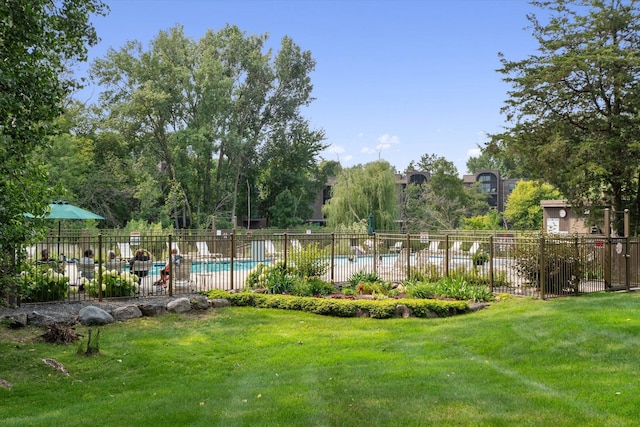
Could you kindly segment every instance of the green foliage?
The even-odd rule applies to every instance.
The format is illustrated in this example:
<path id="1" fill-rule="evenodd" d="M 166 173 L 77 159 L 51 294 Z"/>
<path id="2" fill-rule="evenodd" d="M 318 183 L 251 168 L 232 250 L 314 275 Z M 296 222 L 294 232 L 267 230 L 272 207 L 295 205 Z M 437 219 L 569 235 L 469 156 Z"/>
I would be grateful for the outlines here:
<path id="1" fill-rule="evenodd" d="M 472 263 L 475 266 L 481 266 L 488 262 L 489 262 L 489 254 L 481 250 L 478 251 L 471 255 L 471 259 Z"/>
<path id="2" fill-rule="evenodd" d="M 328 248 L 321 249 L 317 241 L 303 246 L 298 250 L 294 250 L 290 252 L 290 258 L 292 262 L 292 265 L 297 275 L 303 278 L 313 278 L 320 277 L 325 274 L 329 266 L 328 257 Z"/>
<path id="3" fill-rule="evenodd" d="M 250 271 L 245 282 L 245 286 L 252 288 L 265 288 L 270 293 L 275 294 L 292 293 L 298 278 L 294 269 L 285 265 L 280 259 L 272 265 L 260 262 Z"/>
<path id="4" fill-rule="evenodd" d="M 275 308 L 287 310 L 299 310 L 317 314 L 341 317 L 352 317 L 358 315 L 381 319 L 392 318 L 396 316 L 396 308 L 398 304 L 406 305 L 415 317 L 445 317 L 470 311 L 467 302 L 460 301 L 412 300 L 408 299 L 362 300 L 306 297 L 287 295 L 270 295 L 251 292 L 243 292 L 234 294 L 227 294 L 230 304 L 236 306 L 250 306 L 260 308 Z M 215 290 L 207 294 L 209 298 L 218 298 L 221 294 Z"/>
<path id="5" fill-rule="evenodd" d="M 360 271 L 355 273 L 349 278 L 347 287 L 353 290 L 355 294 L 360 294 L 384 296 L 388 295 L 389 291 L 391 291 L 391 282 L 386 281 L 379 277 L 377 273 L 371 272 Z M 343 287 L 343 292 L 345 288 Z"/>
<path id="6" fill-rule="evenodd" d="M 534 181 L 528 181 L 522 180 L 516 186 L 513 191 L 509 196 L 505 205 L 504 215 L 510 224 L 512 228 L 527 230 L 538 230 L 542 229 L 543 212 L 541 204 L 541 200 L 553 200 L 561 198 L 561 193 L 551 185 Z"/>
<path id="7" fill-rule="evenodd" d="M 68 295 L 69 287 L 69 277 L 47 264 L 41 265 L 37 265 L 33 263 L 26 263 L 23 270 L 20 275 L 19 290 L 21 297 L 24 302 L 41 302 L 61 300 Z"/>
<path id="8" fill-rule="evenodd" d="M 119 273 L 115 270 L 110 271 L 103 269 L 101 273 L 102 285 L 102 297 L 121 297 L 134 296 L 138 289 L 139 283 L 139 279 L 137 275 L 127 272 Z M 81 282 L 87 292 L 93 297 L 97 297 L 99 294 L 99 282 L 97 278 L 89 280 L 85 278 Z"/>
<path id="9" fill-rule="evenodd" d="M 493 300 L 493 296 L 487 285 L 477 284 L 460 277 L 444 277 L 435 282 L 419 282 L 409 283 L 405 286 L 406 292 L 408 297 L 421 299 L 430 298 L 450 298 L 463 301 L 470 301 L 477 302 Z"/>
<path id="10" fill-rule="evenodd" d="M 578 252 L 578 246 L 571 240 L 546 239 L 544 245 L 543 263 L 540 259 L 540 245 L 517 245 L 513 253 L 515 271 L 531 286 L 539 288 L 541 282 L 544 282 L 544 293 L 562 294 L 568 292 L 574 292 L 582 278 L 584 263 Z M 540 272 L 544 272 L 544 280 L 541 280 Z"/>
<path id="11" fill-rule="evenodd" d="M 374 229 L 379 230 L 392 230 L 397 229 L 397 214 L 398 210 L 397 203 L 398 197 L 394 169 L 387 161 L 375 161 L 345 169 L 336 177 L 336 181 L 332 188 L 332 197 L 322 209 L 327 218 L 328 226 L 334 228 L 340 225 L 348 226 L 354 223 L 366 222 L 371 213 L 374 217 Z"/>
<path id="12" fill-rule="evenodd" d="M 466 230 L 498 230 L 503 228 L 502 217 L 500 213 L 496 210 L 491 210 L 483 215 L 478 215 L 471 217 L 467 218 L 463 218 L 461 222 L 461 229 Z"/>
<path id="13" fill-rule="evenodd" d="M 309 278 L 307 279 L 299 279 L 294 286 L 293 294 L 299 296 L 326 296 L 336 291 L 334 285 L 318 278 Z"/>
<path id="14" fill-rule="evenodd" d="M 636 2 L 616 1 L 554 1 L 532 3 L 540 9 L 541 20 L 533 13 L 527 15 L 532 33 L 538 45 L 529 57 L 513 61 L 501 57 L 503 78 L 511 87 L 503 111 L 511 125 L 504 133 L 493 136 L 490 146 L 494 153 L 515 163 L 521 172 L 557 187 L 573 206 L 596 205 L 612 206 L 618 213 L 631 206 L 637 206 L 640 196 L 638 174 L 640 154 L 639 134 L 640 116 L 634 113 L 637 109 L 637 89 L 640 77 L 637 71 L 640 63 L 636 54 L 640 48 L 640 38 L 637 31 L 640 19 Z M 633 229 L 639 225 L 640 217 L 637 209 L 631 209 Z M 539 225 L 528 221 L 521 225 L 530 227 Z M 614 225 L 620 231 L 623 225 L 617 220 Z"/>
<path id="15" fill-rule="evenodd" d="M 64 99 L 79 85 L 68 71 L 68 67 L 79 61 L 86 60 L 88 46 L 96 45 L 98 38 L 90 20 L 92 14 L 102 15 L 105 7 L 99 0 L 62 0 L 53 2 L 42 0 L 24 1 L 6 1 L 0 1 L 0 76 L 1 99 L 0 104 L 0 196 L 3 205 L 0 211 L 0 266 L 0 277 L 12 277 L 16 275 L 19 261 L 15 256 L 23 243 L 33 240 L 46 224 L 40 221 L 26 218 L 22 215 L 27 211 L 37 218 L 44 215 L 53 196 L 58 189 L 49 185 L 45 169 L 35 155 L 36 148 L 48 144 L 48 136 L 55 134 L 54 121 L 60 114 Z"/>

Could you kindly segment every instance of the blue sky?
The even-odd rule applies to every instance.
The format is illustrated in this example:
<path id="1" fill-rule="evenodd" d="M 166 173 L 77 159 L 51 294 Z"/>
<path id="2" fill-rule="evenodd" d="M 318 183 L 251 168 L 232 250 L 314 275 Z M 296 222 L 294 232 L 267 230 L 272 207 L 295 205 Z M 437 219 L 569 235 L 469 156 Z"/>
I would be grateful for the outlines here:
<path id="1" fill-rule="evenodd" d="M 384 158 L 401 172 L 412 160 L 418 161 L 422 155 L 434 153 L 454 162 L 461 176 L 465 172 L 468 155 L 477 155 L 477 146 L 487 141 L 486 134 L 500 131 L 506 122 L 500 111 L 509 88 L 495 70 L 500 67 L 498 52 L 503 52 L 509 60 L 522 59 L 536 52 L 536 43 L 527 27 L 526 14 L 537 11 L 524 0 L 313 0 L 105 0 L 111 9 L 110 15 L 93 19 L 102 42 L 90 51 L 90 60 L 104 56 L 109 46 L 117 50 L 130 40 L 139 40 L 146 48 L 159 31 L 181 24 L 186 34 L 196 39 L 202 37 L 207 29 L 219 30 L 228 23 L 236 25 L 247 34 L 269 34 L 271 46 L 277 48 L 282 37 L 289 36 L 304 50 L 309 50 L 317 63 L 312 79 L 314 103 L 303 113 L 315 129 L 324 129 L 329 147 L 321 156 L 327 160 L 338 160 L 346 167 Z M 96 90 L 86 89 L 78 95 L 83 101 L 97 101 Z"/>

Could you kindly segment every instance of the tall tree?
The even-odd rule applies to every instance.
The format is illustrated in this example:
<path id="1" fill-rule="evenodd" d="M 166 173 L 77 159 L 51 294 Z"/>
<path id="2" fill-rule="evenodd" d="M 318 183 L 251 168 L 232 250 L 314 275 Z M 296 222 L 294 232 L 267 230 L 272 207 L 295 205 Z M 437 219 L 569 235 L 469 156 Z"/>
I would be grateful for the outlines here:
<path id="1" fill-rule="evenodd" d="M 314 158 L 321 149 L 322 132 L 310 130 L 299 109 L 312 101 L 309 75 L 316 65 L 308 51 L 303 51 L 288 38 L 283 38 L 280 51 L 274 58 L 270 50 L 265 50 L 266 35 L 247 36 L 235 26 L 227 26 L 218 32 L 209 30 L 197 43 L 185 36 L 181 26 L 160 33 L 146 52 L 138 42 L 131 42 L 119 51 L 110 50 L 105 58 L 96 61 L 92 69 L 94 74 L 106 88 L 101 97 L 103 108 L 109 112 L 113 128 L 133 142 L 132 151 L 145 172 L 139 176 L 157 183 L 165 214 L 170 215 L 176 227 L 201 226 L 212 215 L 220 215 L 232 220 L 249 192 L 270 176 L 280 179 L 276 174 L 260 176 L 258 171 L 272 163 L 281 172 L 296 169 L 298 180 L 282 180 L 279 191 L 289 190 L 294 197 L 306 202 L 305 180 L 300 178 L 314 173 L 317 162 Z M 260 195 L 268 209 L 279 193 Z M 283 159 L 276 153 L 288 150 L 287 157 Z M 140 180 L 140 187 L 149 187 L 148 182 Z"/>
<path id="2" fill-rule="evenodd" d="M 561 197 L 561 193 L 551 185 L 534 181 L 521 180 L 516 186 L 506 202 L 504 216 L 508 222 L 510 228 L 525 230 L 541 230 L 543 218 L 543 210 L 541 204 L 541 200 L 554 200 Z"/>
<path id="3" fill-rule="evenodd" d="M 506 132 L 492 136 L 491 149 L 514 161 L 522 171 L 548 182 L 558 188 L 575 207 L 590 204 L 612 206 L 617 212 L 629 207 L 635 229 L 640 226 L 640 58 L 640 12 L 637 0 L 556 0 L 532 3 L 544 10 L 549 17 L 544 22 L 532 14 L 528 17 L 539 46 L 537 53 L 519 61 L 509 61 L 501 55 L 503 80 L 513 85 L 503 110 L 512 125 Z"/>
<path id="4" fill-rule="evenodd" d="M 462 218 L 466 216 L 484 214 L 488 209 L 486 198 L 474 189 L 465 188 L 454 164 L 443 157 L 433 154 L 424 154 L 417 163 L 411 162 L 408 169 L 428 172 L 430 178 L 428 182 L 421 185 L 408 185 L 405 191 L 402 219 L 406 230 L 411 232 L 426 231 L 433 231 L 445 229 L 454 229 L 459 226 Z"/>
<path id="5" fill-rule="evenodd" d="M 0 246 L 3 250 L 2 277 L 8 277 L 11 272 L 16 246 L 32 236 L 33 221 L 26 222 L 23 213 L 30 212 L 38 217 L 45 214 L 52 191 L 48 185 L 45 168 L 34 158 L 34 150 L 47 142 L 47 136 L 54 132 L 53 122 L 62 111 L 62 100 L 79 84 L 67 71 L 70 63 L 86 60 L 87 48 L 97 42 L 97 35 L 90 21 L 91 14 L 105 14 L 105 8 L 100 0 L 0 0 L 0 115 L 0 197 L 2 204 L 0 211 Z"/>
<path id="6" fill-rule="evenodd" d="M 332 189 L 332 197 L 323 208 L 323 212 L 327 217 L 327 223 L 329 227 L 347 226 L 367 220 L 370 214 L 374 214 L 374 225 L 376 230 L 396 230 L 399 195 L 393 167 L 387 161 L 376 161 L 363 165 L 359 165 L 349 168 L 343 169 L 337 177 Z"/>

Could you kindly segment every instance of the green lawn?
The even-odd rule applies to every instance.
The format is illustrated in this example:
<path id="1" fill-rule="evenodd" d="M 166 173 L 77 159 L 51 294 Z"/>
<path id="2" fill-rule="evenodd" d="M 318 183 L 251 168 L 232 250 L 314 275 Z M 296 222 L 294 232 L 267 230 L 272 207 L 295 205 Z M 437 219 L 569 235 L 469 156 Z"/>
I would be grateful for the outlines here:
<path id="1" fill-rule="evenodd" d="M 76 354 L 78 345 L 54 346 L 29 339 L 38 331 L 0 332 L 0 377 L 13 385 L 12 391 L 0 387 L 0 425 L 208 426 L 212 425 L 399 426 L 455 425 L 630 426 L 640 423 L 640 294 L 626 294 L 600 294 L 552 300 L 511 299 L 495 303 L 480 312 L 444 319 L 400 319 L 384 320 L 324 317 L 300 312 L 230 307 L 203 315 L 170 315 L 125 322 L 101 328 L 99 356 L 87 357 Z M 44 364 L 41 358 L 53 358 L 64 364 L 70 373 L 69 378 Z"/>

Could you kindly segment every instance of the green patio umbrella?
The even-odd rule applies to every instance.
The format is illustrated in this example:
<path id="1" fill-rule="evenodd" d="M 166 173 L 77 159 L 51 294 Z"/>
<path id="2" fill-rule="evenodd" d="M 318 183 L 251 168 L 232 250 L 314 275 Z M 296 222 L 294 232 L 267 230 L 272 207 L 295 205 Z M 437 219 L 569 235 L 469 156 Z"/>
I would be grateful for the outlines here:
<path id="1" fill-rule="evenodd" d="M 51 212 L 44 219 L 64 219 L 87 220 L 89 219 L 104 220 L 105 218 L 99 215 L 71 204 L 65 201 L 56 201 L 49 204 Z"/>
<path id="2" fill-rule="evenodd" d="M 55 201 L 49 204 L 50 208 L 50 213 L 42 218 L 45 219 L 58 219 L 58 246 L 60 242 L 61 226 L 61 220 L 65 219 L 74 220 L 87 220 L 89 219 L 104 220 L 105 218 L 99 215 L 64 201 Z M 24 214 L 28 217 L 34 217 L 30 214 Z M 59 251 L 59 245 L 58 247 L 58 253 Z"/>

